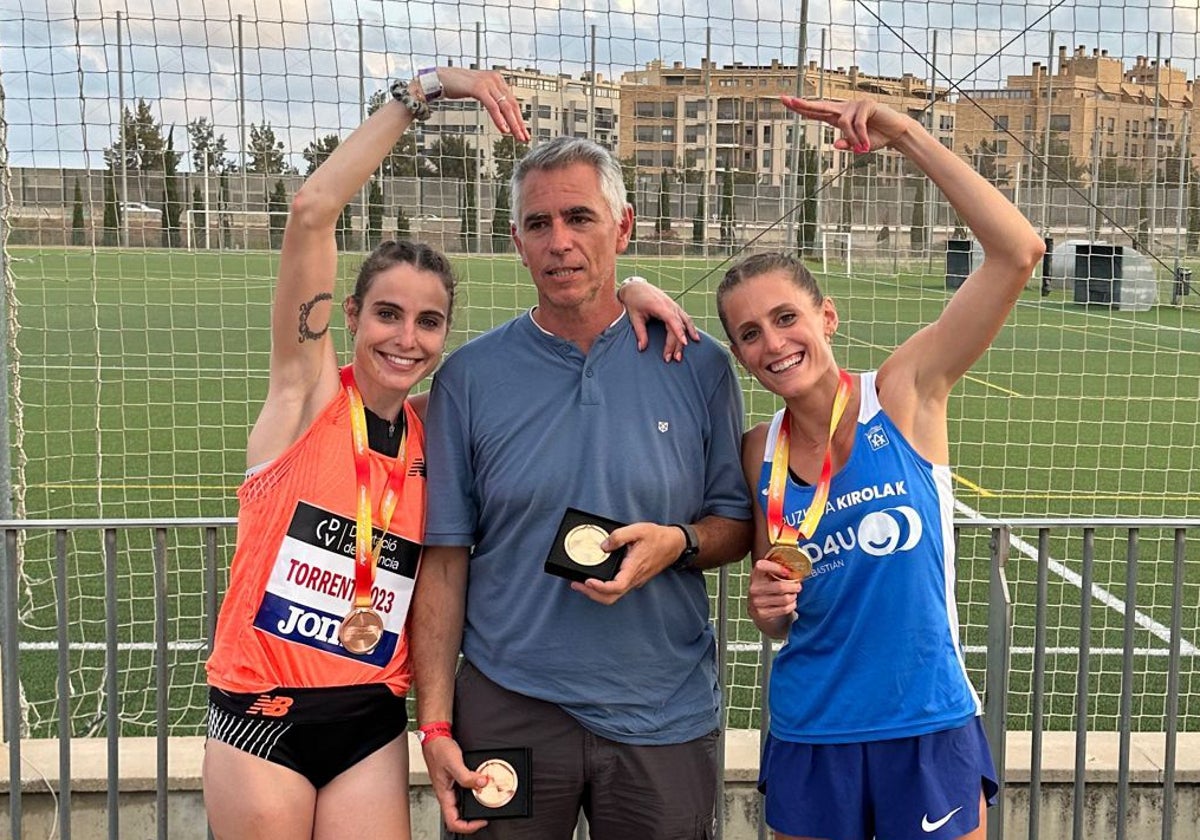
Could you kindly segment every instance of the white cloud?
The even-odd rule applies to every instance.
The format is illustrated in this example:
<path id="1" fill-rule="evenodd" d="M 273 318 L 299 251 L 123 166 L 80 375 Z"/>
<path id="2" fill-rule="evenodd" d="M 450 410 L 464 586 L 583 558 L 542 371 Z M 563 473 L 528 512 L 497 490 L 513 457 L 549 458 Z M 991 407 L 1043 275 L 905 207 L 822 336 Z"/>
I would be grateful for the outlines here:
<path id="1" fill-rule="evenodd" d="M 121 37 L 126 103 L 140 96 L 153 101 L 164 123 L 180 125 L 203 115 L 237 147 L 240 117 L 237 66 L 240 14 L 247 122 L 270 121 L 296 151 L 316 135 L 348 131 L 358 120 L 360 19 L 367 93 L 432 62 L 530 67 L 577 75 L 593 66 L 608 79 L 657 59 L 697 66 L 708 48 L 717 63 L 769 64 L 775 58 L 789 65 L 797 61 L 801 5 L 793 0 L 556 0 L 249 0 L 177 0 L 169 6 L 149 0 L 45 0 L 41 2 L 0 0 L 0 55 L 12 163 L 53 161 L 53 165 L 74 165 L 85 158 L 98 166 L 98 150 L 112 141 L 119 110 L 116 9 L 127 18 Z M 807 34 L 807 58 L 819 61 L 822 30 L 826 33 L 826 66 L 858 66 L 866 73 L 929 76 L 934 31 L 938 32 L 937 69 L 967 87 L 992 86 L 1046 58 L 1058 45 L 1099 47 L 1131 64 L 1135 55 L 1155 56 L 1155 32 L 1162 32 L 1162 55 L 1195 77 L 1200 0 L 1076 0 L 1045 17 L 1051 3 L 995 2 L 990 3 L 811 0 Z"/>

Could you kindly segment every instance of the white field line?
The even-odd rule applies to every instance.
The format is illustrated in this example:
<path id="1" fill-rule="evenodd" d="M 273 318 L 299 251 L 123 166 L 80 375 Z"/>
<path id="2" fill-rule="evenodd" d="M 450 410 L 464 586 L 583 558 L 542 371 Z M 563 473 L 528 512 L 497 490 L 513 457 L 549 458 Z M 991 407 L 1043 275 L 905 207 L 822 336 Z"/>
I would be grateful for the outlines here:
<path id="1" fill-rule="evenodd" d="M 1169 648 L 1171 640 L 1169 628 L 1154 620 L 1144 613 L 1137 611 L 1134 617 L 1135 623 L 1159 639 Z M 1097 601 L 1122 615 L 1126 614 L 1126 606 L 1124 602 L 1103 588 L 1093 583 L 1091 589 L 1091 595 Z M 1062 562 L 1048 556 L 1048 569 L 1075 587 L 1082 587 L 1082 577 Z M 1038 556 L 1036 547 L 1016 536 L 1010 536 L 1010 545 L 1029 559 L 1036 561 Z M 1191 642 L 1186 639 L 1180 638 L 1180 654 L 1194 657 L 1200 650 Z M 972 518 L 981 518 L 979 513 L 955 498 L 954 505 L 958 511 Z"/>

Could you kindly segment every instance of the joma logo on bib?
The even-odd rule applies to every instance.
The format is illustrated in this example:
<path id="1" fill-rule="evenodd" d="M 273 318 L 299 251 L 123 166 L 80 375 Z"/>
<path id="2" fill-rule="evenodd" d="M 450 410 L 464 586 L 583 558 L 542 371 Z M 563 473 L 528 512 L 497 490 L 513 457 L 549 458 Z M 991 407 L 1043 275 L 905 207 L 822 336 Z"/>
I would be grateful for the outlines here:
<path id="1" fill-rule="evenodd" d="M 305 638 L 316 639 L 331 644 L 339 644 L 338 633 L 341 624 L 339 620 L 313 612 L 307 611 L 293 605 L 288 607 L 288 615 L 277 623 L 277 629 L 280 634 L 286 636 L 297 634 Z"/>

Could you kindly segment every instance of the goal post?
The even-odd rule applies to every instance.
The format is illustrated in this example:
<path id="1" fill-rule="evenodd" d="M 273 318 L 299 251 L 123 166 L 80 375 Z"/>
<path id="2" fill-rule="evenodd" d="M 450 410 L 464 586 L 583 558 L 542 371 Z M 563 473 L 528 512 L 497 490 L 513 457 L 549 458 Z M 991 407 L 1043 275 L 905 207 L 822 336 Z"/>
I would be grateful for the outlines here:
<path id="1" fill-rule="evenodd" d="M 852 272 L 852 234 L 848 231 L 821 231 L 821 249 L 820 253 L 822 272 L 828 274 L 830 260 L 844 265 L 844 273 L 848 275 Z"/>

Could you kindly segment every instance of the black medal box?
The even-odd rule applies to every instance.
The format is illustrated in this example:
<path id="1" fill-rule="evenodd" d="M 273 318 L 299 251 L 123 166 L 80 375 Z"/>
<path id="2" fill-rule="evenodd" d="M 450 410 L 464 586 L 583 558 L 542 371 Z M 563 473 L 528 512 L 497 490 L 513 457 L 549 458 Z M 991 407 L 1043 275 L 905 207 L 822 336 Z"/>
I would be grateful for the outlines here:
<path id="1" fill-rule="evenodd" d="M 458 805 L 460 817 L 465 820 L 487 820 L 528 817 L 532 815 L 532 761 L 530 748 L 505 748 L 501 749 L 463 751 L 464 764 L 478 773 L 486 774 L 490 780 L 486 787 L 476 790 L 458 789 Z"/>
<path id="2" fill-rule="evenodd" d="M 580 582 L 593 578 L 605 581 L 611 581 L 617 574 L 627 548 L 623 546 L 610 553 L 603 551 L 599 546 L 613 530 L 623 527 L 623 523 L 573 508 L 567 508 L 545 562 L 544 569 L 547 573 Z"/>

